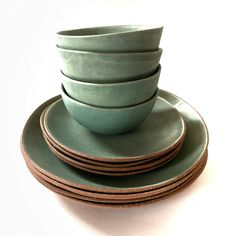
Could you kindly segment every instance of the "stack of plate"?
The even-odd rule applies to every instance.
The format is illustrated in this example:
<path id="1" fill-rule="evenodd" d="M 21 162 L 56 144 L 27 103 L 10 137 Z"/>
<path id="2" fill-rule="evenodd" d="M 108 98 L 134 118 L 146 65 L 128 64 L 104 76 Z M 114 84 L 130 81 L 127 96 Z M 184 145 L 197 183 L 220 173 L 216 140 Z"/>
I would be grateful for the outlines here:
<path id="1" fill-rule="evenodd" d="M 110 136 L 93 133 L 85 129 L 72 119 L 67 113 L 60 96 L 55 97 L 42 104 L 31 116 L 26 124 L 22 135 L 21 144 L 22 152 L 29 169 L 38 181 L 53 191 L 67 197 L 75 199 L 79 202 L 97 206 L 120 207 L 136 206 L 154 202 L 169 197 L 183 189 L 196 180 L 203 170 L 207 160 L 208 134 L 206 126 L 200 115 L 188 104 L 176 96 L 164 90 L 160 90 L 158 99 L 150 115 L 138 128 L 126 134 Z M 64 160 L 62 162 L 57 156 Z"/>
<path id="2" fill-rule="evenodd" d="M 116 176 L 129 175 L 146 172 L 165 164 L 175 157 L 180 150 L 183 143 L 186 132 L 186 127 L 183 119 L 177 110 L 160 97 L 156 105 L 147 119 L 136 129 L 131 132 L 121 135 L 105 135 L 93 133 L 89 131 L 73 120 L 67 111 L 61 98 L 53 103 L 42 113 L 40 121 L 42 132 L 49 147 L 54 154 L 67 163 L 75 167 L 91 172 L 104 175 Z"/>

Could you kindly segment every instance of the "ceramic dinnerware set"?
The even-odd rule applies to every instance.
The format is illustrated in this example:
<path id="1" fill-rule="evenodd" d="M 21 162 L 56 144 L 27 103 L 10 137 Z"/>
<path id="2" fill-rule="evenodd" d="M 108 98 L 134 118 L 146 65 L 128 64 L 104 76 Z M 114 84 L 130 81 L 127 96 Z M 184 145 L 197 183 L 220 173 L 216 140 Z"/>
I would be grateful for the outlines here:
<path id="1" fill-rule="evenodd" d="M 61 63 L 62 97 L 65 105 L 71 116 L 83 126 L 94 132 L 106 134 L 116 134 L 125 133 L 135 128 L 147 117 L 155 103 L 157 98 L 158 92 L 157 86 L 161 69 L 159 62 L 162 54 L 162 50 L 159 46 L 162 28 L 158 28 L 139 26 L 114 26 L 112 27 L 103 27 L 88 29 L 65 31 L 57 33 L 57 43 Z M 141 41 L 147 39 L 147 41 Z"/>
<path id="2" fill-rule="evenodd" d="M 201 116 L 187 103 L 175 95 L 157 88 L 161 67 L 159 63 L 162 51 L 159 47 L 162 31 L 162 27 L 144 26 L 110 26 L 64 31 L 57 33 L 57 47 L 61 60 L 61 95 L 50 99 L 38 107 L 27 121 L 21 139 L 21 147 L 27 166 L 35 178 L 45 186 L 55 192 L 84 204 L 100 207 L 132 207 L 154 202 L 167 198 L 189 186 L 202 172 L 206 164 L 207 159 L 208 137 L 207 128 Z"/>

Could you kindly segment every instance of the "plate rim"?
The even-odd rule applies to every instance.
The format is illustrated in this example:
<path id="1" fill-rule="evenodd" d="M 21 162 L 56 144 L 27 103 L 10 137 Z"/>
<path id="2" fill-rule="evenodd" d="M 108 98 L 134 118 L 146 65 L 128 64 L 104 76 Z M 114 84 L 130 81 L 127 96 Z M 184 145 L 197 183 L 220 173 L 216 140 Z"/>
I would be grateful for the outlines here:
<path id="1" fill-rule="evenodd" d="M 46 124 L 47 115 L 50 110 L 56 103 L 63 102 L 62 99 L 59 99 L 54 102 L 48 106 L 47 107 L 44 114 L 43 119 L 43 125 L 44 129 L 48 136 L 52 140 L 59 146 L 74 155 L 81 156 L 88 159 L 93 160 L 108 162 L 130 162 L 134 161 L 143 160 L 150 158 L 164 155 L 169 152 L 173 150 L 184 141 L 187 132 L 187 128 L 184 120 L 178 110 L 174 107 L 167 101 L 161 97 L 158 96 L 158 99 L 164 100 L 169 106 L 173 108 L 180 119 L 183 128 L 182 129 L 181 135 L 176 139 L 174 143 L 169 146 L 168 148 L 160 150 L 159 151 L 143 155 L 132 156 L 120 157 L 109 157 L 90 155 L 87 154 L 82 152 L 76 151 L 64 145 L 55 138 L 48 128 Z M 160 88 L 159 91 L 163 91 Z"/>
<path id="2" fill-rule="evenodd" d="M 170 186 L 176 185 L 177 182 L 182 182 L 184 179 L 184 183 L 188 178 L 188 177 L 193 175 L 204 166 L 206 165 L 208 157 L 208 156 L 207 152 L 206 154 L 202 159 L 200 163 L 189 173 L 182 178 L 173 183 L 169 184 L 166 185 L 159 188 L 146 191 L 142 192 L 134 193 L 107 193 L 93 192 L 72 187 L 59 182 L 45 175 L 31 165 L 31 163 L 26 160 L 26 163 L 27 167 L 33 169 L 32 171 L 37 173 L 40 177 L 53 184 L 54 185 L 58 186 L 65 189 L 65 190 L 73 192 L 77 194 L 82 195 L 87 197 L 91 197 L 99 199 L 105 199 L 105 198 L 121 200 L 122 199 L 127 199 L 127 195 L 129 199 L 134 199 L 146 196 L 155 195 L 159 193 L 169 189 Z"/>
<path id="3" fill-rule="evenodd" d="M 31 120 L 34 115 L 39 111 L 37 110 L 42 110 L 42 106 L 43 107 L 47 106 L 44 104 L 49 104 L 55 100 L 57 100 L 60 96 L 53 97 L 42 104 L 34 111 L 27 121 L 22 133 L 21 140 L 21 150 L 24 157 L 29 159 L 34 167 L 38 168 L 40 171 L 57 180 L 68 185 L 80 188 L 91 191 L 108 192 L 115 193 L 136 192 L 140 192 L 149 190 L 165 185 L 165 184 L 173 182 L 177 180 L 191 171 L 199 162 L 207 150 L 207 148 L 209 141 L 209 136 L 207 128 L 205 123 L 201 116 L 190 104 L 186 102 L 182 99 L 175 95 L 166 91 L 163 91 L 168 94 L 169 94 L 175 98 L 176 98 L 187 104 L 189 106 L 196 112 L 201 119 L 201 122 L 204 127 L 206 140 L 205 141 L 204 146 L 202 152 L 200 156 L 193 165 L 188 168 L 183 172 L 176 176 L 170 179 L 157 184 L 153 184 L 146 186 L 132 187 L 124 189 L 122 188 L 112 189 L 107 187 L 103 187 L 89 186 L 83 184 L 73 183 L 67 180 L 65 180 L 46 171 L 39 166 L 31 160 L 27 153 L 24 149 L 23 139 L 25 130 L 27 125 Z"/>
<path id="4" fill-rule="evenodd" d="M 81 156 L 78 156 L 66 150 L 58 144 L 52 140 L 51 139 L 48 135 L 43 124 L 43 117 L 47 108 L 46 106 L 46 108 L 42 113 L 40 117 L 40 124 L 43 135 L 45 139 L 49 142 L 51 146 L 64 155 L 68 156 L 73 159 L 84 162 L 90 164 L 98 166 L 107 167 L 114 167 L 114 165 L 119 165 L 119 167 L 123 167 L 136 166 L 142 164 L 144 164 L 152 160 L 162 158 L 166 155 L 168 155 L 173 152 L 181 146 L 183 145 L 185 137 L 187 132 L 187 128 L 185 126 L 184 134 L 183 138 L 177 146 L 173 149 L 163 155 L 157 156 L 159 157 L 154 156 L 152 157 L 139 160 L 130 161 L 122 162 L 111 162 L 109 161 L 89 159 Z"/>
<path id="5" fill-rule="evenodd" d="M 124 208 L 135 207 L 139 207 L 158 202 L 161 200 L 165 200 L 165 199 L 173 196 L 178 193 L 187 188 L 197 180 L 204 170 L 206 166 L 208 158 L 207 156 L 206 156 L 200 165 L 197 171 L 188 179 L 187 179 L 182 183 L 177 186 L 163 192 L 159 193 L 159 197 L 157 193 L 156 196 L 154 195 L 150 197 L 152 199 L 137 201 L 138 202 L 118 203 L 114 203 L 96 202 L 87 200 L 83 200 L 81 199 L 68 196 L 62 193 L 55 192 L 55 191 L 46 186 L 41 182 L 34 176 L 40 183 L 53 192 L 60 195 L 74 200 L 78 203 L 87 205 L 92 206 L 96 208 L 100 207 L 115 208 Z M 108 199 L 104 199 L 108 201 L 110 200 Z M 33 175 L 32 171 L 31 174 Z"/>
<path id="6" fill-rule="evenodd" d="M 63 154 L 56 150 L 56 148 L 52 147 L 50 143 L 45 138 L 45 141 L 53 153 L 59 158 L 67 163 L 72 165 L 73 167 L 73 163 L 77 168 L 84 167 L 90 169 L 109 173 L 109 172 L 113 173 L 114 172 L 121 173 L 128 172 L 132 172 L 138 170 L 143 170 L 150 167 L 158 165 L 162 163 L 166 163 L 176 156 L 181 149 L 182 145 L 181 145 L 171 152 L 161 158 L 155 158 L 146 163 L 141 163 L 141 164 L 129 167 L 107 167 L 91 165 L 77 161 L 70 157 Z"/>

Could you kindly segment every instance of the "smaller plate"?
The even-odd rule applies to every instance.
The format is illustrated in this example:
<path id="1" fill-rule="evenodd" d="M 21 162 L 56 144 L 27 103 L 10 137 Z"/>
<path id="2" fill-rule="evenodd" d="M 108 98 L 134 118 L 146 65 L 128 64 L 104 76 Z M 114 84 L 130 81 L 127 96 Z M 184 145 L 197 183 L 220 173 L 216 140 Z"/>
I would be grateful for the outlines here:
<path id="1" fill-rule="evenodd" d="M 128 133 L 120 135 L 105 135 L 93 133 L 89 131 L 73 120 L 67 111 L 61 98 L 50 106 L 45 113 L 43 124 L 45 128 L 45 132 L 50 139 L 65 150 L 78 156 L 98 161 L 113 162 L 127 162 L 148 159 L 148 158 L 162 156 L 174 149 L 183 141 L 186 130 L 185 124 L 183 119 L 177 110 L 166 101 L 159 97 L 152 111 L 146 120 L 138 127 L 134 130 Z"/>
<path id="2" fill-rule="evenodd" d="M 155 160 L 145 164 L 146 165 L 140 165 L 132 167 L 120 168 L 118 167 L 110 168 L 99 166 L 94 166 L 74 160 L 58 152 L 46 141 L 49 147 L 54 154 L 55 158 L 59 158 L 66 163 L 76 168 L 93 173 L 102 175 L 113 176 L 125 176 L 143 173 L 158 168 L 172 160 L 178 153 L 180 151 L 180 147 L 176 150 L 173 151 L 173 152 L 166 156 L 161 158 L 158 158 Z"/>
<path id="3" fill-rule="evenodd" d="M 49 146 L 49 147 L 53 147 L 58 152 L 62 154 L 80 162 L 92 165 L 104 167 L 116 167 L 123 168 L 137 166 L 139 165 L 148 163 L 157 159 L 157 158 L 161 158 L 160 159 L 165 156 L 168 155 L 179 148 L 183 144 L 184 140 L 184 137 L 182 140 L 179 144 L 174 150 L 169 150 L 171 151 L 167 153 L 162 156 L 156 157 L 149 157 L 151 158 L 136 161 L 128 162 L 110 162 L 98 161 L 90 159 L 85 158 L 74 154 L 69 152 L 58 145 L 52 140 L 50 138 L 45 130 L 44 124 L 43 123 L 44 117 L 45 111 L 46 113 L 47 107 L 42 113 L 40 117 L 40 126 L 43 133 L 44 138 L 47 142 Z"/>
<path id="4" fill-rule="evenodd" d="M 111 167 L 118 167 L 120 168 L 137 166 L 139 165 L 148 163 L 156 159 L 158 158 L 155 156 L 150 158 L 138 161 L 128 162 L 106 162 L 89 159 L 79 156 L 74 155 L 74 154 L 69 152 L 65 150 L 59 146 L 52 140 L 50 140 L 50 136 L 49 138 L 44 130 L 44 128 L 42 124 L 41 127 L 45 141 L 48 143 L 49 147 L 52 147 L 58 151 L 56 152 L 58 152 L 80 162 L 97 166 L 106 167 L 110 168 Z M 180 146 L 182 146 L 183 142 L 179 144 L 179 146 L 162 156 L 164 156 L 168 155 L 171 153 L 175 150 Z M 43 115 L 42 113 L 40 121 L 42 120 Z M 159 158 L 161 159 L 162 157 L 161 155 Z"/>
<path id="5" fill-rule="evenodd" d="M 56 148 L 51 145 L 49 141 L 45 138 L 46 143 L 47 142 L 48 146 L 55 155 L 55 156 L 59 158 L 66 163 L 71 165 L 72 166 L 77 168 L 80 169 L 94 173 L 105 175 L 117 176 L 130 175 L 139 173 L 143 173 L 150 170 L 157 168 L 165 164 L 174 158 L 178 153 L 181 149 L 181 145 L 175 149 L 170 153 L 160 158 L 156 158 L 146 163 L 145 163 L 138 165 L 126 167 L 122 167 L 118 166 L 114 167 L 107 167 L 89 164 L 82 161 L 79 161 L 74 159 L 69 156 L 59 152 Z"/>

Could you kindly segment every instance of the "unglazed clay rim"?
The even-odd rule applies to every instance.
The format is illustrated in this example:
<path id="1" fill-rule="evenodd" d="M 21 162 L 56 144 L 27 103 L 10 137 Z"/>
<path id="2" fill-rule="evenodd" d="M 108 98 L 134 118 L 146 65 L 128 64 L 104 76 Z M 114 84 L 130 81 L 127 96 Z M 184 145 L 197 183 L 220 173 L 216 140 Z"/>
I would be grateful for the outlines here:
<path id="1" fill-rule="evenodd" d="M 58 36 L 64 38 L 92 38 L 108 36 L 113 35 L 120 35 L 133 33 L 138 32 L 157 30 L 163 31 L 163 26 L 151 25 L 110 25 L 108 26 L 89 27 L 84 28 L 74 29 L 60 31 L 55 34 Z M 111 33 L 96 34 L 84 35 L 73 35 L 65 34 L 65 33 L 74 31 L 85 30 L 93 30 L 105 28 L 111 28 L 113 27 L 118 28 L 118 27 L 122 28 L 136 27 L 140 27 L 140 29 L 133 30 L 127 31 L 122 31 Z"/>
<path id="2" fill-rule="evenodd" d="M 35 178 L 37 175 L 40 179 L 44 181 L 48 184 L 52 185 L 52 187 L 57 188 L 63 193 L 63 191 L 69 195 L 78 199 L 90 201 L 100 203 L 110 203 L 114 204 L 118 203 L 120 204 L 129 203 L 133 203 L 142 201 L 151 200 L 154 198 L 159 197 L 167 192 L 169 193 L 169 191 L 175 190 L 186 184 L 186 182 L 190 181 L 205 167 L 207 158 L 205 158 L 204 162 L 196 169 L 194 173 L 190 173 L 185 180 L 176 182 L 173 186 L 167 186 L 169 187 L 162 191 L 161 191 L 158 193 L 151 195 L 143 197 L 132 199 L 125 198 L 120 200 L 107 198 L 104 199 L 100 198 L 100 199 L 92 197 L 86 197 L 82 195 L 80 195 L 59 187 L 42 178 L 29 166 L 28 167 L 28 168 Z"/>
<path id="3" fill-rule="evenodd" d="M 112 202 L 114 203 L 102 203 L 85 200 L 68 196 L 67 194 L 71 195 L 71 193 L 67 191 L 63 191 L 64 193 L 55 192 L 55 186 L 47 182 L 48 186 L 44 185 L 40 180 L 40 176 L 39 178 L 32 173 L 37 180 L 46 187 L 52 191 L 67 198 L 72 199 L 79 203 L 92 206 L 95 207 L 101 207 L 118 208 L 135 207 L 139 207 L 148 204 L 157 202 L 163 199 L 165 199 L 174 195 L 182 190 L 186 189 L 189 186 L 199 177 L 205 168 L 207 161 L 207 157 L 201 168 L 195 173 L 187 180 L 181 184 L 176 186 L 171 189 L 165 191 L 165 192 L 158 194 L 155 199 L 155 195 L 152 197 L 146 197 L 147 200 L 140 200 L 136 202 L 135 202 L 131 200 L 131 201 L 127 203 L 117 202 L 119 203 Z M 54 190 L 50 189 L 50 184 L 54 189 Z M 45 181 L 45 180 L 41 178 L 41 180 Z M 56 188 L 61 190 L 60 188 L 56 187 Z"/>
<path id="4" fill-rule="evenodd" d="M 181 178 L 192 171 L 197 164 L 199 163 L 201 159 L 207 151 L 207 148 L 209 140 L 208 130 L 204 121 L 200 115 L 192 106 L 187 103 L 182 99 L 171 93 L 167 92 L 164 92 L 180 100 L 192 108 L 198 115 L 201 119 L 201 122 L 204 127 L 206 138 L 206 140 L 202 153 L 193 165 L 177 176 L 165 181 L 158 184 L 154 184 L 147 186 L 133 188 L 123 189 L 100 188 L 96 187 L 88 187 L 87 185 L 79 184 L 78 184 L 65 180 L 46 171 L 33 162 L 29 157 L 27 153 L 24 148 L 23 139 L 25 128 L 24 129 L 21 138 L 21 150 L 23 155 L 25 159 L 28 159 L 33 166 L 41 172 L 50 177 L 60 182 L 73 187 L 81 188 L 87 190 L 96 192 L 115 193 L 127 193 L 142 192 L 158 188 L 174 182 Z M 30 117 L 26 123 L 25 127 L 27 127 L 27 125 L 31 120 L 37 111 L 42 108 L 45 103 L 49 103 L 52 102 L 52 103 L 60 98 L 60 96 L 56 96 L 48 100 L 42 104 L 32 113 Z"/>
<path id="5" fill-rule="evenodd" d="M 130 160 L 127 162 L 111 162 L 89 158 L 82 156 L 76 155 L 65 149 L 53 140 L 51 138 L 47 133 L 47 132 L 44 126 L 44 121 L 43 123 L 45 113 L 48 107 L 42 112 L 42 113 L 40 117 L 40 123 L 41 129 L 43 133 L 44 139 L 46 136 L 47 141 L 59 152 L 71 157 L 73 159 L 85 162 L 89 164 L 92 164 L 97 166 L 112 167 L 115 165 L 118 165 L 122 167 L 136 166 L 137 165 L 143 164 L 150 161 L 158 158 L 162 158 L 163 156 L 167 155 L 172 152 L 180 146 L 182 146 L 186 135 L 186 126 L 184 122 L 184 125 L 183 130 L 184 134 L 183 135 L 177 144 L 178 145 L 173 145 L 170 151 L 163 153 L 163 155 L 155 156 L 154 155 L 148 158 L 144 158 L 140 160 L 133 160 L 135 161 Z"/>
<path id="6" fill-rule="evenodd" d="M 115 200 L 130 200 L 153 196 L 166 191 L 186 181 L 192 176 L 206 163 L 207 159 L 207 153 L 202 159 L 201 161 L 192 171 L 182 178 L 173 183 L 169 185 L 164 186 L 160 188 L 144 192 L 134 193 L 116 194 L 92 192 L 68 186 L 56 181 L 56 180 L 50 178 L 50 177 L 46 176 L 42 173 L 36 169 L 26 160 L 26 163 L 27 167 L 31 169 L 31 173 L 33 172 L 41 178 L 50 183 L 53 185 L 65 190 L 82 196 L 87 197 L 98 199 Z"/>
<path id="7" fill-rule="evenodd" d="M 65 160 L 66 163 L 70 164 L 70 162 L 76 166 L 78 163 L 78 168 L 80 168 L 80 166 L 90 169 L 103 171 L 106 172 L 126 172 L 139 170 L 144 169 L 151 167 L 155 165 L 155 166 L 161 163 L 165 163 L 176 156 L 180 150 L 182 146 L 183 145 L 181 145 L 173 151 L 172 152 L 167 154 L 167 155 L 160 158 L 153 159 L 147 163 L 142 164 L 129 167 L 107 167 L 95 165 L 88 164 L 74 159 L 69 156 L 59 152 L 56 148 L 53 147 L 47 139 L 45 136 L 44 138 L 50 149 L 55 155 L 63 161 Z"/>
<path id="8" fill-rule="evenodd" d="M 140 165 L 145 164 L 158 158 L 162 158 L 164 156 L 158 157 L 153 157 L 148 159 L 140 160 L 141 161 L 126 162 L 122 163 L 122 162 L 117 163 L 113 162 L 109 163 L 110 162 L 103 162 L 93 160 L 78 156 L 76 156 L 68 152 L 61 147 L 59 146 L 51 140 L 50 139 L 44 131 L 42 125 L 41 127 L 44 137 L 50 144 L 50 145 L 54 147 L 58 152 L 70 157 L 71 158 L 85 163 L 90 164 L 94 166 L 111 167 L 117 167 L 115 166 L 123 167 L 127 167 L 136 166 Z M 182 146 L 183 142 L 178 146 L 174 150 L 178 148 L 180 146 Z M 172 149 L 172 151 L 166 154 L 167 155 L 172 152 L 174 151 Z"/>
<path id="9" fill-rule="evenodd" d="M 78 156 L 97 161 L 110 162 L 117 162 L 115 163 L 124 162 L 128 162 L 142 160 L 165 155 L 166 153 L 170 152 L 180 145 L 184 140 L 186 133 L 187 128 L 183 118 L 182 117 L 176 108 L 174 108 L 171 104 L 166 101 L 173 109 L 175 109 L 181 121 L 182 125 L 182 132 L 179 137 L 175 142 L 168 147 L 162 150 L 144 155 L 125 157 L 105 157 L 89 155 L 88 154 L 77 151 L 74 150 L 69 147 L 64 145 L 60 142 L 57 139 L 48 129 L 46 123 L 47 125 L 47 115 L 50 110 L 54 105 L 56 103 L 61 101 L 57 100 L 51 104 L 45 109 L 45 113 L 41 113 L 43 114 L 42 120 L 43 119 L 41 127 L 42 127 L 45 132 L 47 136 L 51 140 L 59 146 L 64 150 L 65 150 L 73 155 Z M 159 98 L 163 100 L 165 99 Z"/>
<path id="10" fill-rule="evenodd" d="M 145 164 L 138 165 L 129 167 L 107 167 L 90 165 L 85 163 L 83 163 L 77 160 L 75 160 L 69 156 L 67 156 L 59 152 L 52 146 L 51 145 L 45 137 L 45 140 L 48 145 L 48 146 L 50 149 L 55 155 L 56 156 L 63 161 L 64 161 L 69 164 L 71 163 L 72 166 L 77 167 L 76 165 L 78 165 L 78 168 L 83 167 L 94 170 L 108 172 L 116 172 L 120 173 L 125 172 L 132 172 L 138 170 L 144 170 L 147 168 L 152 167 L 165 162 L 173 158 L 177 155 L 180 150 L 182 146 L 180 146 L 172 152 L 167 155 L 160 158 L 155 159 Z"/>
<path id="11" fill-rule="evenodd" d="M 87 191 L 96 193 L 115 194 L 140 193 L 154 190 L 173 183 L 179 180 L 184 177 L 188 174 L 194 169 L 196 168 L 196 167 L 207 154 L 207 149 L 203 154 L 200 158 L 199 158 L 197 162 L 184 172 L 176 177 L 161 183 L 157 185 L 151 185 L 146 187 L 142 187 L 125 189 L 115 189 L 111 190 L 110 188 L 106 188 L 88 187 L 87 185 L 75 184 L 71 182 L 65 180 L 53 175 L 36 165 L 33 161 L 29 159 L 27 155 L 24 151 L 22 146 L 21 145 L 21 150 L 25 161 L 29 162 L 32 166 L 40 172 L 54 180 L 68 186 L 80 189 Z"/>
<path id="12" fill-rule="evenodd" d="M 119 171 L 121 172 L 115 171 L 105 171 L 93 169 L 86 167 L 85 167 L 78 163 L 74 163 L 62 156 L 55 153 L 50 149 L 54 154 L 55 156 L 55 158 L 59 158 L 60 159 L 66 163 L 78 169 L 80 169 L 89 172 L 101 175 L 112 176 L 125 176 L 138 174 L 142 173 L 159 168 L 160 167 L 165 164 L 166 164 L 179 154 L 177 153 L 179 152 L 175 153 L 165 160 L 163 160 L 159 162 L 156 164 L 150 166 L 150 167 L 137 170 L 134 170 L 125 172 Z M 178 151 L 180 151 L 179 149 Z"/>

